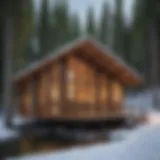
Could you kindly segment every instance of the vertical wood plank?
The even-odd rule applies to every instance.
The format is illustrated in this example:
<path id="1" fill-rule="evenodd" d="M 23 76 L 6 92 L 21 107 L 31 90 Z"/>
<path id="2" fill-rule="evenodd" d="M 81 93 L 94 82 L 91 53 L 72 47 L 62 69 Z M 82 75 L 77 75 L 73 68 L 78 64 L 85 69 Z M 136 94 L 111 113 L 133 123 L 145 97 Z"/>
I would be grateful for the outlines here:
<path id="1" fill-rule="evenodd" d="M 99 112 L 100 102 L 100 93 L 99 82 L 99 78 L 100 72 L 96 67 L 95 72 L 95 113 L 98 113 Z"/>
<path id="2" fill-rule="evenodd" d="M 112 84 L 112 79 L 110 78 L 108 78 L 108 102 L 107 107 L 108 105 L 108 110 L 111 111 L 112 110 L 112 106 L 113 96 L 112 97 L 113 92 L 111 91 L 113 91 Z"/>
<path id="3" fill-rule="evenodd" d="M 67 64 L 67 60 L 68 59 L 64 58 L 59 61 L 60 65 L 60 110 L 62 115 L 64 114 L 65 110 L 65 106 L 67 105 L 66 102 L 66 96 L 67 92 L 66 94 L 67 89 L 66 84 L 67 77 L 66 70 Z"/>
<path id="4" fill-rule="evenodd" d="M 36 96 L 37 92 L 36 94 L 37 86 L 35 74 L 32 78 L 32 99 L 33 103 L 32 108 L 32 112 L 33 116 L 36 116 L 37 112 L 37 94 Z"/>
<path id="5" fill-rule="evenodd" d="M 52 101 L 51 97 L 52 85 L 52 68 L 53 67 L 49 66 L 46 68 L 47 76 L 47 83 L 46 81 L 47 85 L 46 88 L 47 86 L 47 92 L 46 90 L 47 94 L 46 92 L 47 97 L 46 104 L 46 116 L 49 117 L 50 117 L 51 109 Z"/>
<path id="6" fill-rule="evenodd" d="M 109 101 L 110 97 L 109 86 L 109 78 L 110 77 L 106 76 L 106 86 L 107 96 L 106 101 L 106 105 L 105 112 L 107 116 L 108 113 Z"/>

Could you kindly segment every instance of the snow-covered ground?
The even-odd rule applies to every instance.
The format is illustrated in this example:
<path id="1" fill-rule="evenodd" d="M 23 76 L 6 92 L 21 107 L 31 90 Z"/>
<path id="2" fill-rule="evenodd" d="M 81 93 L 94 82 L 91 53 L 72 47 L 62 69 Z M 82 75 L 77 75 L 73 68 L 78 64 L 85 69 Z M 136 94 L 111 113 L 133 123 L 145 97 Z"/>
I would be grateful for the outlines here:
<path id="1" fill-rule="evenodd" d="M 146 92 L 135 96 L 128 96 L 126 102 L 126 104 L 129 110 L 133 110 L 135 112 L 140 113 L 140 112 L 144 113 L 144 112 L 148 114 L 148 124 L 141 126 L 138 127 L 132 130 L 121 130 L 115 133 L 112 133 L 112 138 L 116 140 L 111 143 L 101 144 L 100 144 L 88 147 L 81 147 L 69 149 L 53 153 L 49 152 L 49 153 L 42 154 L 29 155 L 13 158 L 8 158 L 8 160 L 45 160 L 43 159 L 50 160 L 63 160 L 61 159 L 70 160 L 76 160 L 74 159 L 81 160 L 97 160 L 101 159 L 118 160 L 160 160 L 160 137 L 159 139 L 160 131 L 160 113 L 156 112 L 153 111 L 152 106 L 152 95 L 150 92 Z M 121 141 L 118 140 L 121 139 Z"/>
<path id="2" fill-rule="evenodd" d="M 12 130 L 6 127 L 4 121 L 4 119 L 1 115 L 0 120 L 0 142 L 5 141 L 16 138 L 19 136 L 18 132 Z"/>
<path id="3" fill-rule="evenodd" d="M 138 93 L 134 95 L 132 94 L 127 96 L 126 99 L 125 103 L 127 107 L 128 110 L 130 111 L 142 113 L 150 112 L 151 111 L 153 107 L 152 104 L 153 106 L 152 102 L 153 94 L 150 90 L 145 90 L 147 91 L 144 91 L 140 93 Z"/>
<path id="4" fill-rule="evenodd" d="M 15 160 L 45 160 L 43 159 L 50 160 L 63 160 L 61 159 L 70 160 L 76 160 L 74 159 L 81 160 L 97 160 L 101 159 L 120 160 L 150 160 L 159 160 L 160 158 L 160 137 L 159 139 L 160 131 L 160 125 L 149 125 L 151 126 L 146 126 L 140 127 L 130 133 L 130 135 L 124 140 L 120 142 L 110 143 L 112 144 L 105 143 L 107 144 L 101 144 L 90 147 L 81 147 L 73 149 L 58 152 L 54 153 L 50 153 L 35 155 L 28 155 L 21 157 L 16 157 Z M 14 160 L 14 158 L 8 158 L 8 160 Z"/>
<path id="5" fill-rule="evenodd" d="M 18 131 L 11 129 L 6 127 L 5 123 L 5 119 L 4 114 L 1 113 L 0 118 L 0 142 L 5 141 L 16 138 L 18 138 L 19 134 Z M 14 126 L 22 125 L 21 124 L 27 123 L 33 120 L 29 119 L 26 119 L 23 117 L 17 115 L 12 119 Z"/>

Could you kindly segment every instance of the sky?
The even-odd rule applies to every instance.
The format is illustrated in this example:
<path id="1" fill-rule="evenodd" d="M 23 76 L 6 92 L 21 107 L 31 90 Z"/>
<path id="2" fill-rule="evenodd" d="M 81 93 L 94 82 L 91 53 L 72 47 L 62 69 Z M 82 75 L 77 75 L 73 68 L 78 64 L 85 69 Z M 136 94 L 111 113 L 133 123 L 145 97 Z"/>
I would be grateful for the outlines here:
<path id="1" fill-rule="evenodd" d="M 116 0 L 67 0 L 69 1 L 70 11 L 73 12 L 78 12 L 79 15 L 81 19 L 83 25 L 85 23 L 86 17 L 86 12 L 88 7 L 91 6 L 94 8 L 95 12 L 96 19 L 98 20 L 99 16 L 101 12 L 101 6 L 102 6 L 104 1 L 108 1 L 108 3 L 109 3 L 112 10 L 114 9 L 114 1 Z M 124 0 L 124 14 L 128 21 L 132 16 L 131 11 L 133 4 L 134 0 Z M 35 0 L 36 8 L 38 9 L 40 5 L 41 0 Z M 54 0 L 50 0 L 50 2 L 56 1 Z"/>
<path id="2" fill-rule="evenodd" d="M 91 5 L 94 9 L 95 10 L 96 18 L 98 19 L 101 12 L 101 7 L 103 4 L 104 0 L 68 0 L 70 5 L 71 11 L 78 12 L 82 21 L 84 22 L 85 21 L 86 13 L 87 8 Z M 129 20 L 131 17 L 131 10 L 133 5 L 133 1 L 135 0 L 124 0 L 124 13 L 125 17 Z M 109 3 L 112 10 L 114 9 L 114 1 L 116 0 L 105 0 Z"/>

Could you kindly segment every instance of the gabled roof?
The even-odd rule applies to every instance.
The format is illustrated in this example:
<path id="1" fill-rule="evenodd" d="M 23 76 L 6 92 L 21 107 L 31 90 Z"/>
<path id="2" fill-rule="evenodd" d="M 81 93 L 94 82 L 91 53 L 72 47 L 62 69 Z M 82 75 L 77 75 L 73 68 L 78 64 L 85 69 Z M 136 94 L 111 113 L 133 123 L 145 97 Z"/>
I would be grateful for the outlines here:
<path id="1" fill-rule="evenodd" d="M 103 45 L 98 42 L 91 37 L 90 36 L 86 36 L 78 39 L 63 47 L 62 47 L 54 52 L 55 53 L 52 52 L 45 58 L 41 60 L 30 65 L 25 69 L 21 71 L 16 75 L 15 76 L 13 82 L 18 82 L 25 78 L 26 77 L 31 75 L 35 72 L 52 63 L 60 58 L 64 56 L 66 56 L 71 53 L 74 54 L 80 54 L 85 57 L 91 59 L 96 63 L 104 67 L 104 69 L 108 70 L 118 77 L 122 80 L 124 84 L 129 85 L 136 85 L 141 83 L 143 79 L 139 73 L 134 69 L 129 66 L 128 64 L 118 57 L 114 55 L 113 51 L 110 50 Z M 78 50 L 81 52 L 76 52 Z"/>

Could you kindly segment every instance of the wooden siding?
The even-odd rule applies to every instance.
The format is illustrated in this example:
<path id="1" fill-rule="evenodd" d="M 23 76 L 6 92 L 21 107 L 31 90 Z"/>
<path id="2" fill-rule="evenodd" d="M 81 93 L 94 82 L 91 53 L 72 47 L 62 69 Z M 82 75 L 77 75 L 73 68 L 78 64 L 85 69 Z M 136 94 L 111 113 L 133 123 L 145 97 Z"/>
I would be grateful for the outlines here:
<path id="1" fill-rule="evenodd" d="M 114 111 L 118 111 L 121 110 L 122 104 L 123 106 L 124 96 L 123 98 L 124 95 L 122 86 L 118 83 L 119 82 L 114 81 L 112 83 L 112 108 Z"/>
<path id="2" fill-rule="evenodd" d="M 27 116 L 31 116 L 33 113 L 33 99 L 32 90 L 31 86 L 32 86 L 29 80 L 28 82 L 26 82 L 22 85 L 21 86 L 20 90 L 19 88 L 20 98 L 20 111 L 23 115 Z"/>
<path id="3" fill-rule="evenodd" d="M 54 64 L 52 68 L 52 78 L 50 86 L 51 88 L 51 106 L 50 110 L 51 109 L 50 111 L 52 116 L 54 116 L 60 114 L 60 68 L 59 64 Z"/>
<path id="4" fill-rule="evenodd" d="M 121 107 L 123 104 L 123 88 L 121 84 L 116 81 L 116 79 L 111 78 L 99 68 L 98 68 L 84 60 L 73 56 L 70 56 L 65 59 L 60 60 L 48 67 L 36 73 L 36 76 L 34 75 L 31 80 L 27 81 L 23 84 L 23 87 L 19 85 L 20 89 L 20 108 L 22 115 L 29 116 L 33 115 L 42 118 L 57 118 L 59 117 L 78 118 L 100 117 L 104 117 L 113 113 L 116 111 L 120 111 L 124 109 Z"/>

